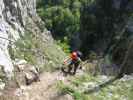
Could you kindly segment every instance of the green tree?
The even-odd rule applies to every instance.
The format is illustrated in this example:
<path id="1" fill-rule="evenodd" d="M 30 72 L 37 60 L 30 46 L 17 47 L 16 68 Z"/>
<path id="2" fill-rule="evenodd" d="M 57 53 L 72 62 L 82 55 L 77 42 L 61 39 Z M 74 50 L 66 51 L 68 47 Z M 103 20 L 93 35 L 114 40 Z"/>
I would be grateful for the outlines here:
<path id="1" fill-rule="evenodd" d="M 38 10 L 37 8 L 38 13 L 42 19 L 43 21 L 44 19 L 45 25 L 46 26 L 48 30 L 50 30 L 55 38 L 55 39 L 60 40 L 61 40 L 61 43 L 67 41 L 64 41 L 64 37 L 66 37 L 68 38 L 68 42 L 66 43 L 62 43 L 64 44 L 68 44 L 69 46 L 69 43 L 74 33 L 79 33 L 80 25 L 80 19 L 81 11 L 80 11 L 83 5 L 89 3 L 93 1 L 94 0 L 39 0 L 38 3 L 39 1 L 38 6 Z"/>
<path id="2" fill-rule="evenodd" d="M 46 27 L 50 30 L 51 30 L 55 37 L 56 36 L 64 36 L 64 35 L 69 37 L 74 33 L 79 32 L 80 22 L 80 10 L 82 6 L 82 4 L 86 4 L 85 3 L 93 1 L 94 0 L 39 0 L 38 7 L 38 12 L 41 17 L 45 22 L 46 23 Z"/>

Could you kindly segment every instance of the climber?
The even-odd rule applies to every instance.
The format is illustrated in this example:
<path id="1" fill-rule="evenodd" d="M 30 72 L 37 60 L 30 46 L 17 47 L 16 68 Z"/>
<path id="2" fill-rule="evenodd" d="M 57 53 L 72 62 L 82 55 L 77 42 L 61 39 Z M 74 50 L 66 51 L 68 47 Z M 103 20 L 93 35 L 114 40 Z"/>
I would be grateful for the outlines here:
<path id="1" fill-rule="evenodd" d="M 64 64 L 68 63 L 69 60 L 68 69 L 67 73 L 75 75 L 76 73 L 77 68 L 78 68 L 81 61 L 82 53 L 79 51 L 73 51 L 70 55 L 70 57 L 68 59 L 64 60 Z M 71 73 L 72 68 L 73 70 L 73 64 L 74 66 L 74 71 L 75 72 Z"/>

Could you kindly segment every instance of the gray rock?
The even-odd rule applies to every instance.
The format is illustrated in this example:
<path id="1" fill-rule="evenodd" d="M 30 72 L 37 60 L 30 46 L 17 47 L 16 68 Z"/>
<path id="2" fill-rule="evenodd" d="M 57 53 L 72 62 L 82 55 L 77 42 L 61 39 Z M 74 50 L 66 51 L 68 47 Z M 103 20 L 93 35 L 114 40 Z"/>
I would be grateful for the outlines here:
<path id="1" fill-rule="evenodd" d="M 48 30 L 44 28 L 44 24 L 38 16 L 36 12 L 36 0 L 0 0 L 0 65 L 5 67 L 4 68 L 4 69 L 8 78 L 11 78 L 13 75 L 13 71 L 14 69 L 12 61 L 10 57 L 9 50 L 8 52 L 9 47 L 12 48 L 18 48 L 14 46 L 14 44 L 20 37 L 25 35 L 25 31 L 28 31 L 35 34 L 36 37 L 40 36 L 43 42 L 53 43 L 53 39 L 51 34 Z M 44 63 L 44 58 L 42 62 L 40 63 Z M 38 58 L 39 60 L 37 61 L 40 61 L 40 59 Z M 41 56 L 40 58 L 42 59 Z"/>
<path id="2" fill-rule="evenodd" d="M 39 78 L 38 72 L 36 68 L 44 69 L 46 68 L 42 68 L 45 64 L 47 67 L 48 63 L 48 60 L 51 60 L 55 63 L 52 63 L 53 66 L 57 66 L 56 64 L 61 62 L 62 59 L 63 61 L 64 52 L 60 49 L 57 50 L 58 46 L 55 44 L 51 34 L 45 27 L 45 25 L 44 23 L 37 14 L 36 11 L 36 0 L 0 0 L 0 66 L 4 66 L 3 67 L 2 73 L 3 71 L 5 76 L 6 77 L 10 79 L 14 76 L 14 72 L 15 72 L 16 80 L 18 84 L 19 85 L 30 84 L 34 81 L 37 81 Z M 21 49 L 25 49 L 14 44 L 18 43 L 18 40 L 22 40 L 23 42 L 23 38 L 21 38 L 30 34 L 32 34 L 34 38 L 34 40 L 39 40 L 34 42 L 37 44 L 39 44 L 39 47 L 34 48 L 30 48 L 33 49 L 29 52 L 31 53 L 32 52 L 35 58 L 35 64 L 39 66 L 38 67 L 28 64 L 28 62 L 24 60 L 16 60 L 16 62 L 13 62 L 13 60 L 19 58 L 24 59 L 23 56 L 25 54 L 21 54 L 23 55 L 19 57 L 19 53 L 16 58 L 15 54 L 17 50 Z M 12 53 L 8 51 L 10 51 L 11 48 Z"/>
<path id="3" fill-rule="evenodd" d="M 27 84 L 25 85 L 28 85 L 32 83 L 33 82 L 41 80 L 39 78 L 39 73 L 36 67 L 32 65 L 28 64 L 23 60 L 20 60 L 19 62 L 22 62 L 22 63 L 19 63 L 17 62 L 16 64 L 18 63 L 18 65 L 16 65 L 15 64 L 16 73 L 15 78 L 16 76 L 16 81 L 18 82 L 19 86 Z M 21 61 L 24 61 L 24 64 L 23 62 Z"/>
<path id="4" fill-rule="evenodd" d="M 125 81 L 133 80 L 133 75 L 124 75 L 124 77 L 119 80 L 122 81 L 124 82 Z"/>

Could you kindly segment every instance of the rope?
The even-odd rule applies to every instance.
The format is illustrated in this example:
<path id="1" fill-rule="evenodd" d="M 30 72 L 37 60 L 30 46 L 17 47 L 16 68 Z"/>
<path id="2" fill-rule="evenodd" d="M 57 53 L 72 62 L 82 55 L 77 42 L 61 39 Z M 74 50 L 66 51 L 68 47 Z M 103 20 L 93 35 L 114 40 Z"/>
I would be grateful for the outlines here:
<path id="1" fill-rule="evenodd" d="M 5 38 L 0 36 L 1 39 L 4 39 L 14 43 L 15 41 Z"/>

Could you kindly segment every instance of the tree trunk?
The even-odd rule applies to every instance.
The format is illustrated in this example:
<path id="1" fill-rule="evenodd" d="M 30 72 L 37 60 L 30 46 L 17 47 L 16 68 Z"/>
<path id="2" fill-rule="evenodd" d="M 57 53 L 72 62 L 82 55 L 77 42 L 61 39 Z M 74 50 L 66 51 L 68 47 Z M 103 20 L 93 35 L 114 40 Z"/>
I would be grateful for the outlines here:
<path id="1" fill-rule="evenodd" d="M 125 74 L 129 74 L 133 71 L 132 64 L 132 59 L 133 61 L 132 57 L 133 58 L 132 54 L 133 50 L 133 40 L 131 40 L 131 42 L 129 44 L 125 57 L 122 64 L 121 65 L 120 73 L 119 73 L 118 77 L 121 77 Z"/>

